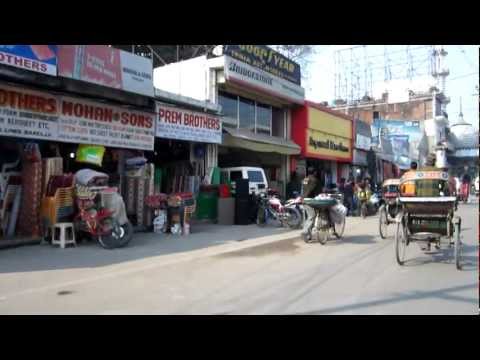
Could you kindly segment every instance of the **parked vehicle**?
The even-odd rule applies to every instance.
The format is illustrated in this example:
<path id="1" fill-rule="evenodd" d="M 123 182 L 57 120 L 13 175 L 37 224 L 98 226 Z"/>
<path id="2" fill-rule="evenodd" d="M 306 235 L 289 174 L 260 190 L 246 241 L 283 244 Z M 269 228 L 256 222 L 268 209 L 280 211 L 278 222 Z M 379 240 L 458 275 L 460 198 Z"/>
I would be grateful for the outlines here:
<path id="1" fill-rule="evenodd" d="M 235 187 L 235 181 L 238 179 L 249 179 L 249 188 L 250 194 L 258 195 L 262 193 L 266 193 L 268 188 L 268 183 L 267 178 L 263 169 L 258 167 L 232 167 L 228 168 L 224 168 L 220 169 L 221 178 L 223 183 L 230 182 L 234 191 Z"/>
<path id="2" fill-rule="evenodd" d="M 297 229 L 302 225 L 303 217 L 301 208 L 303 200 L 300 196 L 295 199 L 292 199 L 283 204 L 278 196 L 270 191 L 266 193 L 261 193 L 258 198 L 259 200 L 257 215 L 257 223 L 260 227 L 266 225 L 269 220 L 278 221 L 281 226 L 287 226 L 293 229 Z"/>
<path id="3" fill-rule="evenodd" d="M 86 169 L 78 171 L 75 176 L 76 186 L 75 184 L 76 191 L 75 196 L 78 212 L 74 219 L 75 228 L 77 232 L 85 232 L 98 241 L 103 248 L 110 249 L 124 247 L 129 243 L 133 236 L 133 227 L 126 215 L 125 205 L 122 196 L 118 193 L 118 189 L 114 187 L 109 187 L 105 185 L 108 181 L 108 176 L 105 174 Z M 100 183 L 103 185 L 91 185 L 96 183 Z"/>

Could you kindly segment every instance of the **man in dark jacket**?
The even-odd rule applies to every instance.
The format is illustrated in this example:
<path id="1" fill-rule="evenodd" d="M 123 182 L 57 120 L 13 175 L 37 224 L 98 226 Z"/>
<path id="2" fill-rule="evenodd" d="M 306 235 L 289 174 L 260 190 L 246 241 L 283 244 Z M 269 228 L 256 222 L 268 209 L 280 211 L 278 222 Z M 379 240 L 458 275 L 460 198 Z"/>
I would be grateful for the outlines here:
<path id="1" fill-rule="evenodd" d="M 303 184 L 302 194 L 303 198 L 314 198 L 317 194 L 316 190 L 318 186 L 319 181 L 313 168 L 309 168 L 307 172 L 307 177 L 304 179 Z M 305 209 L 307 217 L 305 220 L 304 227 L 302 233 L 305 236 L 310 236 L 310 230 L 314 223 L 315 215 L 315 210 L 309 206 L 305 206 Z"/>

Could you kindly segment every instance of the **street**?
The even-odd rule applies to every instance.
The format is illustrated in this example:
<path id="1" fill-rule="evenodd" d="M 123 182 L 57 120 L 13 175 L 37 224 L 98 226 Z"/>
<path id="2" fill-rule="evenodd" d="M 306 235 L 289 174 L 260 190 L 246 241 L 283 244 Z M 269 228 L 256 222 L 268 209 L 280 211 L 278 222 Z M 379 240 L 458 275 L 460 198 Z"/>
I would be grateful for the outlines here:
<path id="1" fill-rule="evenodd" d="M 332 240 L 323 246 L 317 243 L 305 244 L 301 239 L 280 241 L 259 246 L 168 264 L 160 264 L 158 256 L 104 266 L 100 269 L 55 269 L 22 273 L 31 280 L 21 283 L 21 273 L 0 272 L 0 314 L 300 314 L 463 314 L 467 315 L 478 314 L 478 200 L 459 206 L 458 214 L 462 217 L 463 255 L 464 269 L 458 272 L 453 262 L 453 250 L 442 250 L 433 254 L 423 254 L 416 243 L 407 248 L 407 263 L 402 267 L 396 263 L 394 248 L 394 224 L 389 227 L 390 237 L 383 241 L 378 234 L 378 215 L 366 219 L 348 218 L 343 240 Z M 0 257 L 0 261 L 11 250 L 6 250 Z"/>

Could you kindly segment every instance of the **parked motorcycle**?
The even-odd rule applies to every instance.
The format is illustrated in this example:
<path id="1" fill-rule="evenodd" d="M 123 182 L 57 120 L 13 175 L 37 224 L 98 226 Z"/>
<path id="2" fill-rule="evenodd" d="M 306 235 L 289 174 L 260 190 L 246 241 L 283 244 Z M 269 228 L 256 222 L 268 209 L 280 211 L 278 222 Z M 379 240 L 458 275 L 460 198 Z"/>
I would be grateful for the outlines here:
<path id="1" fill-rule="evenodd" d="M 118 192 L 117 188 L 105 186 L 92 186 L 89 181 L 83 181 L 83 180 L 102 176 L 108 178 L 105 174 L 96 172 L 84 173 L 76 174 L 76 203 L 78 212 L 74 219 L 75 229 L 79 232 L 83 232 L 87 233 L 99 242 L 102 247 L 109 249 L 124 247 L 129 243 L 133 236 L 133 227 L 126 215 L 125 205 L 122 197 Z"/>
<path id="2" fill-rule="evenodd" d="M 277 195 L 268 191 L 265 195 L 265 193 L 259 195 L 259 200 L 256 223 L 260 226 L 265 226 L 269 220 L 278 221 L 283 226 L 287 226 L 293 229 L 297 229 L 303 224 L 302 205 L 302 198 L 300 197 L 288 200 L 284 205 Z"/>

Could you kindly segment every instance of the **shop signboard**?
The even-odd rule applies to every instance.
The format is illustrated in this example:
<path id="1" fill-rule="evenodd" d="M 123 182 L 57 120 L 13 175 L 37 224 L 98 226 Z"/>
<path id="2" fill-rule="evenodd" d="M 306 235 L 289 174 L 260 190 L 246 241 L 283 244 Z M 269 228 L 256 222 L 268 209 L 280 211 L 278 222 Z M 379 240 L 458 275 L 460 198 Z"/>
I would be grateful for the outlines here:
<path id="1" fill-rule="evenodd" d="M 204 113 L 192 111 L 180 108 L 157 103 L 157 113 L 156 136 L 162 138 L 182 140 L 209 143 L 215 143 L 220 144 L 222 141 L 222 123 L 220 117 Z"/>
<path id="2" fill-rule="evenodd" d="M 61 97 L 61 104 L 59 116 L 58 137 L 59 141 L 65 142 L 101 145 L 118 148 L 126 148 L 144 150 L 153 150 L 154 146 L 155 126 L 155 118 L 154 114 L 95 102 L 66 97 Z"/>
<path id="3" fill-rule="evenodd" d="M 56 97 L 43 92 L 39 92 L 0 84 L 0 136 L 47 140 L 56 140 L 58 132 L 58 113 L 59 103 Z"/>
<path id="4" fill-rule="evenodd" d="M 300 65 L 267 46 L 261 45 L 224 45 L 224 54 L 242 62 L 262 70 L 275 76 L 289 81 L 298 85 L 301 85 L 301 76 Z"/>
<path id="5" fill-rule="evenodd" d="M 56 76 L 57 74 L 57 45 L 0 45 L 0 64 L 3 64 L 35 72 Z"/>
<path id="6" fill-rule="evenodd" d="M 279 77 L 271 74 L 265 71 L 233 58 L 229 56 L 225 56 L 225 79 L 228 81 L 236 82 L 250 87 L 259 91 L 267 93 L 273 96 L 288 100 L 295 103 L 304 104 L 305 91 L 301 86 Z"/>
<path id="7" fill-rule="evenodd" d="M 306 146 L 306 151 L 308 155 L 315 157 L 336 160 L 351 160 L 353 155 L 352 146 L 352 136 L 353 130 L 352 125 L 352 121 L 325 111 L 320 110 L 312 106 L 308 106 L 308 114 Z"/>
<path id="8" fill-rule="evenodd" d="M 150 59 L 111 47 L 103 45 L 59 45 L 58 58 L 58 75 L 101 85 L 134 93 L 150 96 L 154 96 L 153 80 L 152 76 L 153 72 L 153 65 Z"/>

